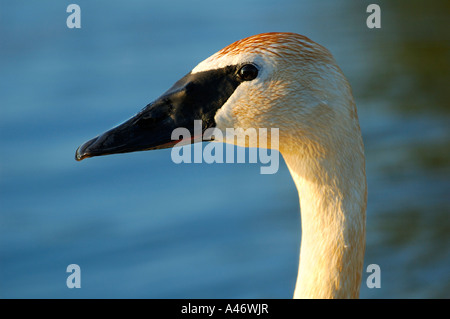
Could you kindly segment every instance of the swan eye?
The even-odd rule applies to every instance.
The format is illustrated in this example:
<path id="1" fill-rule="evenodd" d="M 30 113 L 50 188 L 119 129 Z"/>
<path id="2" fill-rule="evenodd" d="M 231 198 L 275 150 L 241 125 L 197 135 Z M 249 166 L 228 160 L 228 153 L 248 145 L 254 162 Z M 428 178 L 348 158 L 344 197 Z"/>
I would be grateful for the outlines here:
<path id="1" fill-rule="evenodd" d="M 245 64 L 240 68 L 238 72 L 238 76 L 244 81 L 250 81 L 256 78 L 258 74 L 258 70 L 256 66 L 252 64 Z"/>

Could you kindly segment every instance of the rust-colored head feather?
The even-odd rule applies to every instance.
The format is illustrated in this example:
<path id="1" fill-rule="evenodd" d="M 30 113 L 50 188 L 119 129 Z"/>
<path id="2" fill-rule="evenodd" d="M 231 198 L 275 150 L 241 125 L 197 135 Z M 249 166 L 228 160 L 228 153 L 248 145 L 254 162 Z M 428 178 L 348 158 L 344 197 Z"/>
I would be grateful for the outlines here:
<path id="1" fill-rule="evenodd" d="M 264 33 L 248 37 L 235 42 L 231 44 L 219 51 L 210 58 L 210 61 L 222 58 L 225 56 L 231 56 L 246 53 L 256 53 L 274 55 L 280 58 L 287 57 L 292 58 L 299 57 L 317 60 L 327 60 L 332 59 L 331 55 L 326 48 L 314 42 L 305 36 L 294 33 L 284 32 L 271 32 L 269 33 Z"/>

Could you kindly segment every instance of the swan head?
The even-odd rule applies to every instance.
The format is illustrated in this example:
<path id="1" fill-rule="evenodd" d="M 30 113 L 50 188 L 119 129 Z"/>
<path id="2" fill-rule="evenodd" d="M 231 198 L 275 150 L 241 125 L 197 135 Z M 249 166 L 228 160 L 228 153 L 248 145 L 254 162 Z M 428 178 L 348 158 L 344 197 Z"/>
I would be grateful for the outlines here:
<path id="1" fill-rule="evenodd" d="M 298 189 L 302 194 L 301 204 L 302 218 L 302 245 L 298 281 L 295 296 L 343 297 L 358 295 L 364 254 L 365 210 L 367 195 L 364 166 L 363 145 L 355 106 L 349 84 L 328 50 L 304 36 L 292 33 L 265 33 L 240 40 L 226 47 L 200 63 L 157 99 L 124 123 L 86 142 L 77 149 L 75 158 L 79 161 L 87 157 L 146 150 L 168 148 L 178 144 L 172 133 L 182 127 L 190 133 L 190 143 L 205 140 L 204 132 L 216 127 L 227 141 L 241 146 L 260 147 L 266 146 L 279 150 L 293 176 Z M 229 140 L 226 133 L 228 129 L 241 129 L 244 136 L 253 128 L 257 138 L 240 138 Z M 266 135 L 266 145 L 260 145 L 261 129 L 268 134 L 268 129 L 278 129 L 277 143 L 272 143 L 271 136 Z M 202 123 L 200 132 L 194 127 L 197 119 Z"/>
<path id="2" fill-rule="evenodd" d="M 245 130 L 249 128 L 279 128 L 279 151 L 288 150 L 294 144 L 319 145 L 333 138 L 338 130 L 346 131 L 357 122 L 355 109 L 350 87 L 329 51 L 320 45 L 303 36 L 293 33 L 264 33 L 240 40 L 224 48 L 200 63 L 189 73 L 177 82 L 166 92 L 126 122 L 94 138 L 80 146 L 77 150 L 75 158 L 79 160 L 94 156 L 173 147 L 178 141 L 172 139 L 171 133 L 175 129 L 181 127 L 187 128 L 192 135 L 191 142 L 201 141 L 202 137 L 194 133 L 194 120 L 201 120 L 203 133 L 206 129 L 214 127 L 224 132 L 229 128 L 239 128 Z M 234 143 L 243 146 L 258 146 L 258 138 L 250 145 L 250 139 L 232 139 Z"/>

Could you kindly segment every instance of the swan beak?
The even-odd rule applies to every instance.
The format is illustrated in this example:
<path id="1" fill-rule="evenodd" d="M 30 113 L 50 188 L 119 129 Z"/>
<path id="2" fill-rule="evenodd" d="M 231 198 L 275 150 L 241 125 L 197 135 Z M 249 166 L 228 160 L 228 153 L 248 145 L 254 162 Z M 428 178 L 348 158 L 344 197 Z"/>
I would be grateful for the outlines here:
<path id="1" fill-rule="evenodd" d="M 80 161 L 86 158 L 105 155 L 138 151 L 156 149 L 167 148 L 172 146 L 177 142 L 170 139 L 171 135 L 171 131 L 175 128 L 168 109 L 169 105 L 161 105 L 159 108 L 151 107 L 156 104 L 151 104 L 138 114 L 122 124 L 86 142 L 79 147 L 76 151 L 75 160 Z"/>
<path id="2" fill-rule="evenodd" d="M 190 73 L 177 82 L 165 93 L 155 101 L 149 104 L 137 114 L 126 122 L 84 143 L 76 150 L 75 159 L 79 161 L 91 157 L 113 154 L 168 148 L 172 147 L 180 141 L 172 139 L 172 131 L 177 128 L 183 127 L 189 130 L 191 137 L 191 142 L 202 141 L 202 136 L 194 136 L 194 120 L 202 120 L 202 131 L 215 126 L 214 117 L 217 111 L 233 93 L 241 81 L 236 76 L 236 67 L 230 66 L 219 69 L 194 73 Z"/>

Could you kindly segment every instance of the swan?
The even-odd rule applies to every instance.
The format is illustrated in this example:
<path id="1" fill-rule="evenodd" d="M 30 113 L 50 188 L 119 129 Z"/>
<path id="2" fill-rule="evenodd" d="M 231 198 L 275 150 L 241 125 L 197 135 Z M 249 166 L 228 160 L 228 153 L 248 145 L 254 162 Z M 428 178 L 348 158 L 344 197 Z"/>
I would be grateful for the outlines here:
<path id="1" fill-rule="evenodd" d="M 279 141 L 277 149 L 284 159 L 299 193 L 302 229 L 298 273 L 293 298 L 358 298 L 362 277 L 365 246 L 365 233 L 367 193 L 364 147 L 355 104 L 350 85 L 328 50 L 306 37 L 295 33 L 271 32 L 248 37 L 231 44 L 200 63 L 159 98 L 148 105 L 128 121 L 86 142 L 77 149 L 75 157 L 78 161 L 90 157 L 111 154 L 173 147 L 178 142 L 171 139 L 171 133 L 175 128 L 184 127 L 193 132 L 193 119 L 201 119 L 204 129 L 215 127 L 223 131 L 227 128 L 279 128 Z M 258 147 L 258 142 L 252 143 L 233 140 L 236 145 Z M 200 141 L 195 135 L 191 142 Z"/>

